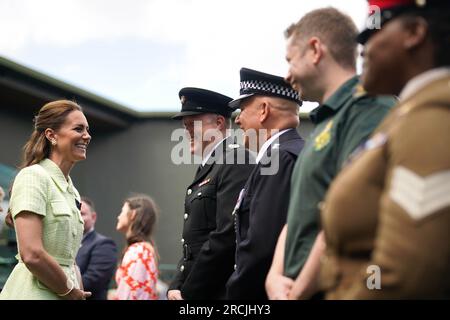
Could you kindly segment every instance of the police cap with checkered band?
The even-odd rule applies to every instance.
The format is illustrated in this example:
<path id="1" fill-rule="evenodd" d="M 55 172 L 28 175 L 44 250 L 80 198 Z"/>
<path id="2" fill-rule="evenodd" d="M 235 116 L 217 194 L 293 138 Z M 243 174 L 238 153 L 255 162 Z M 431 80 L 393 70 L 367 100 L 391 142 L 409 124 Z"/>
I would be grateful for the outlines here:
<path id="1" fill-rule="evenodd" d="M 303 104 L 298 93 L 281 77 L 246 68 L 241 68 L 240 73 L 240 96 L 229 103 L 229 107 L 233 110 L 238 109 L 241 101 L 252 96 L 259 95 L 268 96 L 272 96 L 289 100 L 296 102 L 300 106 Z"/>
<path id="2" fill-rule="evenodd" d="M 216 92 L 204 89 L 191 87 L 185 87 L 179 91 L 179 96 L 182 106 L 181 111 L 171 118 L 174 119 L 180 119 L 185 116 L 209 113 L 219 114 L 226 118 L 230 118 L 232 111 L 228 106 L 228 103 L 233 99 L 229 97 Z"/>

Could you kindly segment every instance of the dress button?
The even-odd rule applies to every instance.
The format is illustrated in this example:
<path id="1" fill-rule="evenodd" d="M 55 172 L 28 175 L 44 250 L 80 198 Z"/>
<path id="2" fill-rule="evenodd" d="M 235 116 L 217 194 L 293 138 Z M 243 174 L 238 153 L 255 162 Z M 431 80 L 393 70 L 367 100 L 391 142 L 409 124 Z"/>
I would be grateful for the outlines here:
<path id="1" fill-rule="evenodd" d="M 184 215 L 184 220 L 187 220 L 188 216 L 188 215 L 186 212 Z"/>
<path id="2" fill-rule="evenodd" d="M 190 189 L 187 190 L 187 195 L 190 195 L 192 192 L 192 190 Z"/>
<path id="3" fill-rule="evenodd" d="M 181 240 L 182 245 L 183 244 L 184 244 L 185 241 L 183 237 Z"/>
<path id="4" fill-rule="evenodd" d="M 183 264 L 182 266 L 181 264 L 180 271 L 183 272 L 185 268 Z"/>
<path id="5" fill-rule="evenodd" d="M 234 270 L 238 269 L 237 268 L 237 266 L 238 265 L 234 264 Z"/>
<path id="6" fill-rule="evenodd" d="M 201 196 L 202 194 L 202 192 L 199 192 L 197 195 L 197 196 Z"/>

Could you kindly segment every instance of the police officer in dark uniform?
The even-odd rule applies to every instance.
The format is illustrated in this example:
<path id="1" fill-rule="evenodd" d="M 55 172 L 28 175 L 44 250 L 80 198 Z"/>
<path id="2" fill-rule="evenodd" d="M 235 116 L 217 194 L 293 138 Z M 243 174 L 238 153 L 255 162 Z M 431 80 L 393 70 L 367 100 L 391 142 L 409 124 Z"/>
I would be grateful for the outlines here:
<path id="1" fill-rule="evenodd" d="M 234 100 L 230 105 L 233 109 L 240 108 L 241 112 L 235 121 L 244 131 L 250 145 L 256 146 L 258 152 L 257 165 L 247 182 L 239 198 L 235 213 L 236 221 L 236 233 L 237 241 L 235 270 L 227 284 L 227 299 L 239 300 L 246 299 L 267 299 L 264 285 L 266 276 L 270 268 L 278 237 L 286 221 L 290 194 L 290 177 L 298 156 L 303 147 L 304 141 L 296 130 L 299 124 L 299 107 L 302 103 L 298 94 L 283 78 L 243 67 L 240 72 L 240 92 L 241 96 Z M 257 139 L 257 143 L 252 143 L 251 138 Z M 256 134 L 251 137 L 250 133 Z"/>
<path id="2" fill-rule="evenodd" d="M 183 124 L 190 136 L 190 148 L 191 154 L 202 156 L 202 164 L 198 169 L 193 182 L 187 187 L 183 214 L 184 220 L 183 234 L 181 239 L 183 254 L 178 265 L 177 273 L 169 288 L 168 295 L 168 300 L 195 299 L 223 299 L 225 295 L 225 286 L 226 282 L 233 271 L 235 247 L 235 234 L 233 225 L 232 212 L 240 191 L 243 187 L 254 166 L 254 159 L 246 149 L 236 144 L 231 137 L 226 137 L 231 124 L 230 118 L 232 111 L 228 106 L 231 98 L 218 93 L 203 89 L 195 88 L 184 88 L 178 93 L 182 103 L 182 111 L 175 115 L 173 119 L 182 119 Z"/>

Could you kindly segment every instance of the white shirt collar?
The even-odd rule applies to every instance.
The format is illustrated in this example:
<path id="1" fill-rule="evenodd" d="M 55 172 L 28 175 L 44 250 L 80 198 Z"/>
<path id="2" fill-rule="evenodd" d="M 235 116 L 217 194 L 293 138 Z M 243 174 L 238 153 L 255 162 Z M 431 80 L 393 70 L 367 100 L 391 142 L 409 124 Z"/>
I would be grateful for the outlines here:
<path id="1" fill-rule="evenodd" d="M 202 166 L 206 166 L 205 165 L 211 156 L 214 151 L 218 146 L 222 144 L 223 141 L 230 137 L 231 136 L 226 136 L 226 137 L 216 144 L 207 155 L 202 161 Z"/>
<path id="2" fill-rule="evenodd" d="M 450 67 L 441 67 L 439 68 L 435 68 L 420 74 L 410 80 L 406 85 L 401 92 L 399 97 L 401 102 L 411 97 L 415 93 L 430 83 L 441 78 L 443 78 L 450 75 Z"/>
<path id="3" fill-rule="evenodd" d="M 256 163 L 259 163 L 262 158 L 269 147 L 277 138 L 289 130 L 293 129 L 294 128 L 290 128 L 283 130 L 270 137 L 262 146 L 258 153 L 256 160 Z"/>

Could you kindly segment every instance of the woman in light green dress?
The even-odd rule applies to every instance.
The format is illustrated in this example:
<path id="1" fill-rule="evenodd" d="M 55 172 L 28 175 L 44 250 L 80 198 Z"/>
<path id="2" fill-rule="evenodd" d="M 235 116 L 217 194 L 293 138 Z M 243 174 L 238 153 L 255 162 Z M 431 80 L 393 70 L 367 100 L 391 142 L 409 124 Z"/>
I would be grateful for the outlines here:
<path id="1" fill-rule="evenodd" d="M 69 174 L 75 163 L 86 158 L 86 150 L 91 138 L 87 121 L 80 106 L 71 101 L 62 100 L 49 103 L 42 107 L 35 119 L 35 128 L 24 148 L 24 160 L 22 168 L 15 179 L 11 193 L 10 208 L 16 231 L 19 254 L 17 256 L 18 262 L 8 279 L 0 295 L 0 299 L 67 299 L 82 300 L 91 294 L 84 291 L 78 269 L 75 264 L 75 259 L 83 234 L 83 220 L 80 214 L 80 197 L 71 180 Z"/>

